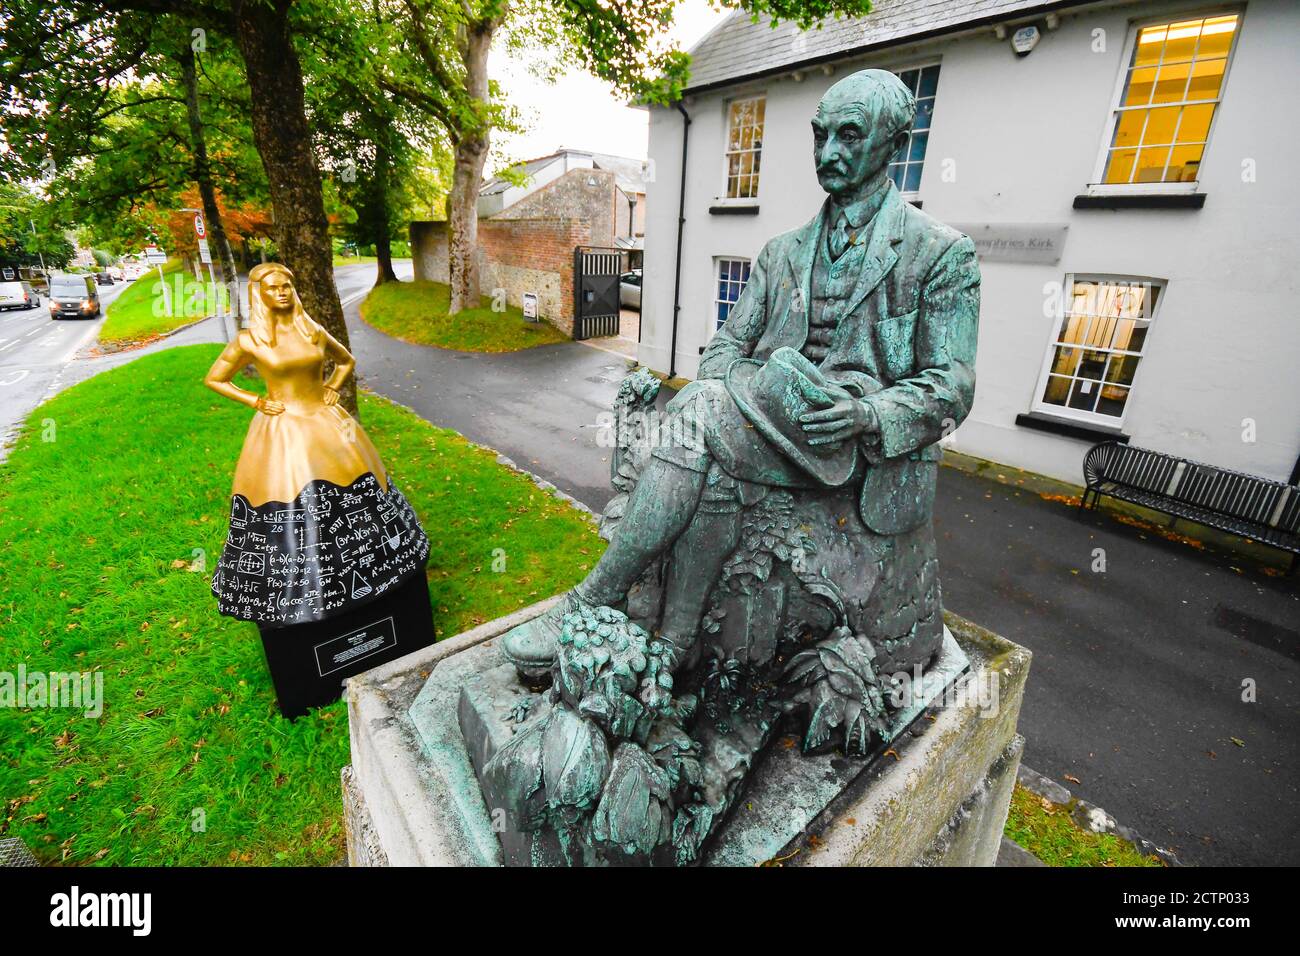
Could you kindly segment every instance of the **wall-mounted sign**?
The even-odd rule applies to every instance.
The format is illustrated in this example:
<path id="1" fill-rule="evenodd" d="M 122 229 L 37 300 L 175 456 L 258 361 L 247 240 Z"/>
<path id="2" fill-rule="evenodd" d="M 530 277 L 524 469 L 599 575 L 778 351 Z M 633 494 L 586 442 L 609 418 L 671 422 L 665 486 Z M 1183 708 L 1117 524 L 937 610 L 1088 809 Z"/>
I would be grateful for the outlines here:
<path id="1" fill-rule="evenodd" d="M 953 223 L 953 227 L 970 236 L 974 243 L 980 260 L 1037 263 L 1057 263 L 1062 255 L 1068 223 Z"/>
<path id="2" fill-rule="evenodd" d="M 522 294 L 522 309 L 525 318 L 534 322 L 538 321 L 538 308 L 539 298 L 537 293 L 527 292 Z"/>

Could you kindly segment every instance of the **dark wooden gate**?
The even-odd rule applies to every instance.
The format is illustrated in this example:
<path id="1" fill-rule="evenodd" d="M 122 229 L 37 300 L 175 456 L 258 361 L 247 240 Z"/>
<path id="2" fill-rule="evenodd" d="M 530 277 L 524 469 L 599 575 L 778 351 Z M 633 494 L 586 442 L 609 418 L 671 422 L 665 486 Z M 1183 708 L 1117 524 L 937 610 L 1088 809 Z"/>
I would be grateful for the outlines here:
<path id="1" fill-rule="evenodd" d="M 620 328 L 620 276 L 624 268 L 626 250 L 610 247 L 577 246 L 574 251 L 574 293 L 575 297 L 573 338 L 579 340 L 597 337 L 618 335 Z"/>

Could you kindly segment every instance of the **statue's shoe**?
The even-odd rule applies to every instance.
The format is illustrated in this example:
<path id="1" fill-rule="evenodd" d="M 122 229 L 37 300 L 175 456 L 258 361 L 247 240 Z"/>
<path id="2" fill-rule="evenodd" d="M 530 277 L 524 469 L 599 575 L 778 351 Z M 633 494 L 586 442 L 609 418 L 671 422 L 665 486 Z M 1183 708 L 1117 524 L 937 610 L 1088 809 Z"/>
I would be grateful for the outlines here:
<path id="1" fill-rule="evenodd" d="M 503 638 L 501 646 L 505 657 L 516 669 L 525 683 L 535 686 L 546 682 L 558 652 L 558 639 L 562 631 L 563 619 L 566 614 L 579 608 L 582 602 L 571 589 L 555 605 L 541 615 L 510 630 Z"/>

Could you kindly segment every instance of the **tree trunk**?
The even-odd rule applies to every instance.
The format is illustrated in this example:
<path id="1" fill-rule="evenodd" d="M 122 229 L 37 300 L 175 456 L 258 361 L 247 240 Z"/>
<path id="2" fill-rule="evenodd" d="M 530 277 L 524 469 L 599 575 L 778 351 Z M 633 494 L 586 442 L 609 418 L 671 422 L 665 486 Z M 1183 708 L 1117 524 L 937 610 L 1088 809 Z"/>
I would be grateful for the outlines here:
<path id="1" fill-rule="evenodd" d="M 251 117 L 255 144 L 266 172 L 280 255 L 295 275 L 295 286 L 308 313 L 346 348 L 349 342 L 338 291 L 334 283 L 332 246 L 323 202 L 320 173 L 315 160 L 305 110 L 303 79 L 299 60 L 293 46 L 287 19 L 291 0 L 233 0 L 231 9 L 251 95 Z M 344 407 L 356 415 L 356 380 L 351 376 L 339 394 Z"/>
<path id="2" fill-rule="evenodd" d="M 449 236 L 450 312 L 454 314 L 465 309 L 479 307 L 480 289 L 477 253 L 477 203 L 490 142 L 490 129 L 485 123 L 463 132 L 456 140 L 452 189 L 448 201 Z M 466 33 L 461 50 L 466 72 L 466 90 L 471 99 L 485 104 L 488 99 L 488 54 L 498 20 L 487 20 L 473 25 Z"/>
<path id="3" fill-rule="evenodd" d="M 377 147 L 371 199 L 373 204 L 373 237 L 377 259 L 377 272 L 375 285 L 398 281 L 392 262 L 391 237 L 391 211 L 389 205 L 389 180 L 390 172 L 388 151 L 382 147 Z"/>
<path id="4" fill-rule="evenodd" d="M 183 46 L 179 57 L 186 90 L 187 115 L 191 138 L 194 163 L 193 174 L 200 193 L 205 222 L 210 239 L 210 247 L 215 246 L 223 282 L 232 299 L 231 304 L 237 317 L 241 311 L 238 293 L 237 274 L 217 202 L 206 146 L 206 140 L 199 104 L 194 50 L 188 44 Z"/>

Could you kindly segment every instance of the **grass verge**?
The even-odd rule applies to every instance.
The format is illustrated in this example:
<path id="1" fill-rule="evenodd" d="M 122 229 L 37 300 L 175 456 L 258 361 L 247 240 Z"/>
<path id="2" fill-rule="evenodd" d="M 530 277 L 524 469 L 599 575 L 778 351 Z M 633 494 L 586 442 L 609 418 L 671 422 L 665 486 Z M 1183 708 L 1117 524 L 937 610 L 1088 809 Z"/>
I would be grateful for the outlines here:
<path id="1" fill-rule="evenodd" d="M 450 290 L 446 284 L 422 281 L 381 284 L 374 289 L 360 305 L 361 316 L 369 323 L 385 333 L 408 342 L 462 351 L 491 352 L 508 352 L 569 340 L 566 335 L 548 323 L 527 321 L 519 308 L 508 306 L 504 312 L 494 311 L 489 304 L 463 311 L 453 316 L 449 314 Z"/>
<path id="2" fill-rule="evenodd" d="M 1007 822 L 1004 831 L 1006 835 L 1047 865 L 1069 867 L 1159 867 L 1165 865 L 1159 858 L 1142 854 L 1131 843 L 1113 834 L 1095 833 L 1078 826 L 1070 816 L 1068 808 L 1054 803 L 1017 784 L 1014 789 Z"/>
<path id="3" fill-rule="evenodd" d="M 97 719 L 69 709 L 0 707 L 0 836 L 20 836 L 44 862 L 78 864 L 329 864 L 344 853 L 338 771 L 349 760 L 346 706 L 334 703 L 291 724 L 278 717 L 256 627 L 217 615 L 209 584 L 227 529 L 230 480 L 250 417 L 248 410 L 206 391 L 200 381 L 221 347 L 201 344 L 152 354 L 75 386 L 36 409 L 0 475 L 0 672 L 102 672 L 105 708 Z M 438 633 L 446 637 L 576 584 L 605 547 L 583 515 L 495 461 L 495 455 L 380 398 L 362 395 L 362 421 L 433 541 L 428 577 Z M 493 557 L 505 559 L 505 571 L 493 573 Z"/>
<path id="4" fill-rule="evenodd" d="M 219 285 L 211 290 L 207 280 L 200 282 L 177 260 L 164 267 L 163 272 L 171 302 L 171 314 L 167 314 L 156 268 L 152 269 L 139 277 L 108 306 L 106 320 L 99 333 L 100 343 L 117 345 L 145 342 L 212 314 L 229 300 L 225 288 Z"/>

